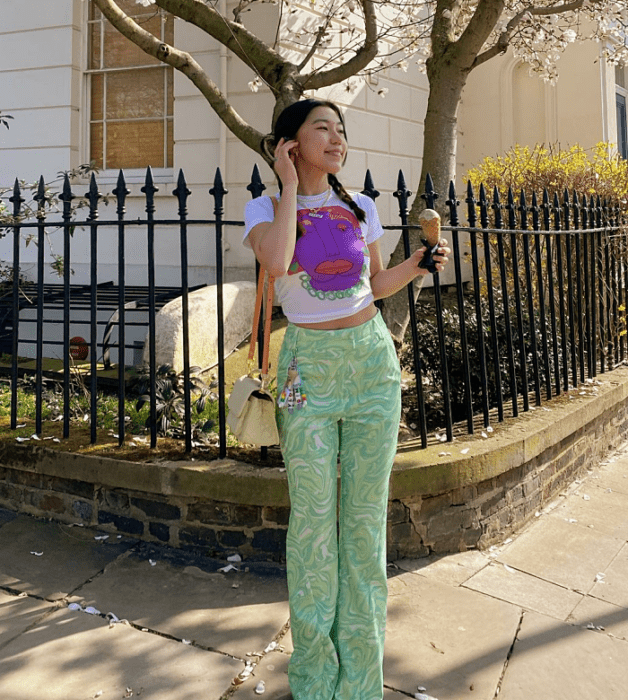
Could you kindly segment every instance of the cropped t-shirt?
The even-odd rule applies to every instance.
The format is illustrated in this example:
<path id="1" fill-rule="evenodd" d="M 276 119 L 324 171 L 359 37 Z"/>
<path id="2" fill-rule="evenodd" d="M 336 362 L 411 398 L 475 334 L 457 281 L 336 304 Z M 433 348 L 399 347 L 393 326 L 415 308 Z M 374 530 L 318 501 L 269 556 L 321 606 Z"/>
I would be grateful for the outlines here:
<path id="1" fill-rule="evenodd" d="M 370 282 L 370 254 L 367 246 L 382 236 L 383 231 L 374 202 L 366 195 L 351 193 L 353 200 L 366 214 L 366 222 L 360 222 L 351 209 L 334 193 L 327 192 L 310 197 L 298 196 L 297 217 L 306 233 L 298 238 L 292 262 L 286 274 L 275 279 L 275 297 L 290 322 L 297 323 L 313 323 L 329 321 L 353 315 L 365 308 L 374 300 Z M 271 197 L 265 196 L 248 201 L 245 208 L 245 223 L 244 244 L 249 248 L 248 234 L 256 224 L 274 221 L 274 210 Z"/>

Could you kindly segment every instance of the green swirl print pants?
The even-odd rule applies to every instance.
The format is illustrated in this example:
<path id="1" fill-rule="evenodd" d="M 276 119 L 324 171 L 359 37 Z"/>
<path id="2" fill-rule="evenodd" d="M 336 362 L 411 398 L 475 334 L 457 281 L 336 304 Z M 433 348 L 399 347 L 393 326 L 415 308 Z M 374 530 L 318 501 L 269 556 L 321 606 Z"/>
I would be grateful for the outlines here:
<path id="1" fill-rule="evenodd" d="M 400 370 L 395 348 L 379 312 L 374 319 L 356 328 L 322 331 L 288 326 L 278 362 L 278 385 L 287 376 L 288 366 L 295 357 L 308 404 L 291 412 L 283 408 L 279 414 L 281 444 L 289 482 L 291 511 L 287 541 L 287 571 L 294 652 L 289 667 L 289 681 L 294 700 L 383 700 L 383 653 L 387 597 L 386 562 L 386 522 L 389 475 L 396 450 L 400 411 Z M 340 463 L 340 499 L 338 492 L 338 459 Z"/>

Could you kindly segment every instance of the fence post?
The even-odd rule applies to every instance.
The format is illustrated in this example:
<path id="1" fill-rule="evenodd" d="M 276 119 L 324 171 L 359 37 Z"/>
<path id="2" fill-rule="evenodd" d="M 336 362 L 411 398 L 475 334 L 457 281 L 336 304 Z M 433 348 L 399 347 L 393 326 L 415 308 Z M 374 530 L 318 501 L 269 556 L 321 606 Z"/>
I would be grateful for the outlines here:
<path id="1" fill-rule="evenodd" d="M 534 239 L 535 260 L 539 313 L 539 318 L 541 326 L 541 337 L 544 369 L 545 373 L 545 386 L 547 399 L 551 399 L 552 392 L 551 387 L 551 370 L 549 356 L 547 333 L 546 302 L 542 266 L 540 225 L 538 199 L 536 192 L 533 192 L 531 208 L 532 214 L 532 227 L 535 232 Z"/>
<path id="2" fill-rule="evenodd" d="M 484 345 L 484 330 L 480 289 L 479 264 L 477 245 L 477 231 L 469 231 L 470 240 L 474 295 L 477 331 L 477 347 L 480 369 L 480 378 L 482 395 L 483 427 L 489 427 L 489 409 L 488 382 L 486 362 L 486 355 Z M 467 204 L 467 219 L 471 228 L 476 228 L 477 224 L 476 202 L 471 182 L 467 182 L 467 196 L 465 200 Z"/>
<path id="3" fill-rule="evenodd" d="M 224 188 L 222 177 L 218 167 L 214 179 L 214 185 L 208 192 L 214 197 L 215 211 L 216 278 L 217 284 L 217 331 L 218 365 L 219 415 L 219 454 L 221 459 L 226 457 L 226 426 L 225 403 L 225 381 L 224 348 L 223 286 L 223 200 L 227 192 Z"/>
<path id="4" fill-rule="evenodd" d="M 72 216 L 71 209 L 71 203 L 74 198 L 67 173 L 64 177 L 63 191 L 59 198 L 63 201 L 63 248 L 64 252 L 63 257 L 64 314 L 63 323 L 63 366 L 64 380 L 63 393 L 64 399 L 63 432 L 64 439 L 69 437 L 70 423 L 70 356 L 69 351 L 70 329 L 70 282 L 71 266 L 70 243 L 73 227 L 71 221 Z"/>
<path id="5" fill-rule="evenodd" d="M 97 433 L 96 429 L 97 417 L 97 358 L 98 346 L 97 342 L 98 332 L 97 315 L 98 311 L 97 276 L 97 228 L 96 221 L 98 217 L 98 203 L 101 197 L 94 174 L 92 173 L 87 197 L 89 202 L 89 214 L 87 220 L 90 224 L 90 395 L 90 444 L 95 444 L 97 440 Z"/>
<path id="6" fill-rule="evenodd" d="M 437 328 L 438 332 L 440 351 L 443 382 L 443 390 L 445 422 L 447 441 L 451 442 L 453 439 L 453 430 L 451 408 L 451 403 L 448 366 L 444 331 L 442 319 L 443 318 L 442 299 L 440 285 L 440 278 L 438 272 L 433 272 L 433 285 L 435 304 Z M 435 205 L 435 201 L 439 198 L 439 194 L 434 191 L 434 187 L 431 175 L 428 173 L 426 177 L 425 193 L 420 196 L 425 200 L 428 207 L 433 208 Z"/>
<path id="7" fill-rule="evenodd" d="M 180 237 L 181 285 L 183 360 L 184 384 L 184 406 L 185 450 L 187 454 L 192 451 L 191 403 L 191 396 L 189 330 L 188 256 L 187 221 L 187 199 L 191 193 L 187 186 L 183 171 L 179 170 L 177 186 L 173 193 L 178 201 L 178 206 Z"/>
<path id="8" fill-rule="evenodd" d="M 125 221 L 124 223 L 126 197 L 130 193 L 126 186 L 124 175 L 120 169 L 117 181 L 117 186 L 112 192 L 117 201 L 118 237 L 118 344 L 119 350 L 118 355 L 118 405 L 119 417 L 122 416 L 122 421 L 119 420 L 119 427 L 118 442 L 120 446 L 124 443 L 125 385 L 124 359 L 125 345 Z"/>
<path id="9" fill-rule="evenodd" d="M 19 220 L 22 204 L 25 200 L 21 196 L 19 183 L 16 177 L 12 196 L 9 200 L 13 205 L 13 215 L 14 221 L 13 232 L 12 309 L 12 353 L 11 386 L 11 429 L 17 429 L 17 413 L 18 399 L 17 395 L 18 373 L 18 360 L 19 306 L 20 256 L 20 231 Z"/>
<path id="10" fill-rule="evenodd" d="M 473 408 L 472 393 L 466 325 L 464 295 L 461 267 L 461 259 L 459 239 L 459 232 L 455 227 L 459 226 L 458 209 L 459 202 L 456 196 L 454 183 L 450 180 L 449 195 L 446 203 L 449 208 L 449 217 L 452 228 L 452 244 L 454 264 L 461 345 L 461 360 L 463 364 L 464 392 L 464 401 L 467 418 L 467 430 L 469 434 L 473 434 Z"/>
<path id="11" fill-rule="evenodd" d="M 38 204 L 37 215 L 37 237 L 37 298 L 36 321 L 36 380 L 35 433 L 40 436 L 42 432 L 42 414 L 43 402 L 42 398 L 43 388 L 43 319 L 44 297 L 44 258 L 45 236 L 45 206 L 46 198 L 44 177 L 40 176 L 37 194 L 33 197 Z"/>
<path id="12" fill-rule="evenodd" d="M 505 256 L 503 237 L 501 233 L 497 233 L 497 237 L 498 253 L 502 294 L 502 299 L 507 346 L 507 355 L 509 370 L 509 380 L 512 399 L 513 416 L 517 418 L 518 414 L 517 386 L 515 372 L 514 354 L 510 316 L 509 294 L 507 283 Z M 493 194 L 493 202 L 492 207 L 495 213 L 495 229 L 503 229 L 502 212 L 503 206 L 501 203 L 499 191 L 495 186 Z M 501 372 L 496 373 L 496 382 L 501 383 Z"/>
<path id="13" fill-rule="evenodd" d="M 416 320 L 416 310 L 414 292 L 414 283 L 412 282 L 407 286 L 410 320 L 410 326 L 413 343 L 413 358 L 416 384 L 417 404 L 419 415 L 419 428 L 422 449 L 427 447 L 427 434 L 425 408 L 422 381 L 422 364 L 419 355 L 418 334 Z M 402 237 L 404 248 L 404 255 L 406 259 L 410 257 L 410 252 L 409 232 L 407 227 L 408 215 L 408 199 L 413 193 L 407 189 L 403 172 L 399 169 L 397 183 L 397 188 L 392 195 L 398 200 L 399 214 L 402 226 Z"/>

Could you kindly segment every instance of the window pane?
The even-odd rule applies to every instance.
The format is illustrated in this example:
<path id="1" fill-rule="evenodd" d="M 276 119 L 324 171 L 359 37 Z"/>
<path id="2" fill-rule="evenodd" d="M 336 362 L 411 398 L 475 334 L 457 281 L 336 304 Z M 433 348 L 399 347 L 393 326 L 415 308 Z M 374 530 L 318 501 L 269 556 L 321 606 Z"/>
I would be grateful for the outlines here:
<path id="1" fill-rule="evenodd" d="M 103 120 L 103 101 L 104 97 L 103 93 L 104 79 L 102 74 L 95 74 L 91 76 L 91 116 L 92 120 Z"/>
<path id="2" fill-rule="evenodd" d="M 166 114 L 169 116 L 173 116 L 174 110 L 174 94 L 173 89 L 174 85 L 174 70 L 166 70 L 167 90 L 167 95 Z"/>
<path id="3" fill-rule="evenodd" d="M 102 123 L 91 124 L 90 133 L 90 161 L 93 161 L 97 167 L 101 169 L 105 167 L 103 161 L 103 127 Z"/>
<path id="4" fill-rule="evenodd" d="M 167 161 L 164 167 L 172 168 L 173 166 L 174 135 L 173 120 L 169 119 L 166 123 L 167 127 Z"/>
<path id="5" fill-rule="evenodd" d="M 164 75 L 162 69 L 154 69 L 107 73 L 107 119 L 122 119 L 164 116 Z"/>
<path id="6" fill-rule="evenodd" d="M 151 65 L 158 65 L 160 62 L 155 58 L 147 54 L 120 33 L 107 21 L 104 25 L 105 34 L 104 39 L 104 67 L 109 68 Z M 161 18 L 155 17 L 142 24 L 142 27 L 156 36 L 160 37 Z"/>
<path id="7" fill-rule="evenodd" d="M 150 165 L 157 168 L 164 167 L 164 122 L 133 121 L 135 122 L 113 122 L 108 124 L 107 131 L 107 167 L 124 168 L 142 168 Z"/>

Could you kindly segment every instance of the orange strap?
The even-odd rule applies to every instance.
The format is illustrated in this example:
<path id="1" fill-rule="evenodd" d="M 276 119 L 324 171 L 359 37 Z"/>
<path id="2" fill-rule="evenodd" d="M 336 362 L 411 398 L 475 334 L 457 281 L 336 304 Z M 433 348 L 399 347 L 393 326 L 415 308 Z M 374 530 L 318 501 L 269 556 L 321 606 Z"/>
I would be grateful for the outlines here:
<path id="1" fill-rule="evenodd" d="M 274 277 L 269 275 L 268 280 L 268 293 L 265 308 L 264 340 L 262 365 L 261 369 L 262 375 L 268 374 L 269 354 L 269 344 L 272 316 L 272 310 L 274 291 Z M 248 360 L 250 365 L 254 362 L 254 358 L 257 336 L 257 332 L 261 312 L 264 284 L 266 276 L 266 272 L 264 268 L 260 268 L 257 292 Z"/>
<path id="2" fill-rule="evenodd" d="M 272 316 L 272 310 L 274 291 L 274 285 L 275 277 L 268 275 L 268 294 L 265 309 L 264 340 L 262 364 L 261 371 L 262 375 L 268 374 L 269 354 L 269 344 Z M 266 275 L 266 270 L 260 266 L 256 301 L 248 360 L 249 367 L 253 365 L 254 359 L 254 355 L 262 303 L 264 283 Z M 271 197 L 275 217 L 276 216 L 278 204 L 276 197 Z"/>

